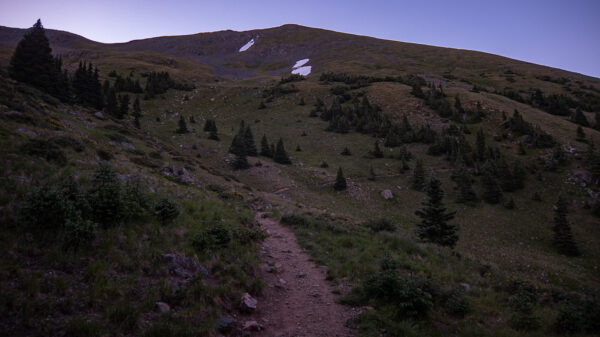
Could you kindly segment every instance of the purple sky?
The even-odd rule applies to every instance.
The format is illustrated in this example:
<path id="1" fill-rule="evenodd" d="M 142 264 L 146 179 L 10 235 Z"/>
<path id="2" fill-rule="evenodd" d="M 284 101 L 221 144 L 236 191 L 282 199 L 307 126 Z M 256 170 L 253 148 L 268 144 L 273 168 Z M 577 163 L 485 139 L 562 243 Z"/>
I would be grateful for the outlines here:
<path id="1" fill-rule="evenodd" d="M 405 1 L 393 0 L 347 1 L 307 0 L 302 1 L 270 0 L 238 1 L 226 0 L 201 1 L 163 0 L 107 0 L 103 1 L 75 0 L 0 0 L 0 25 L 25 28 L 31 26 L 39 16 L 46 28 L 66 30 L 99 42 L 119 42 L 163 35 L 174 35 L 230 29 L 243 30 L 272 27 L 290 23 L 394 40 L 483 51 L 518 59 L 600 77 L 600 0 L 507 0 Z"/>

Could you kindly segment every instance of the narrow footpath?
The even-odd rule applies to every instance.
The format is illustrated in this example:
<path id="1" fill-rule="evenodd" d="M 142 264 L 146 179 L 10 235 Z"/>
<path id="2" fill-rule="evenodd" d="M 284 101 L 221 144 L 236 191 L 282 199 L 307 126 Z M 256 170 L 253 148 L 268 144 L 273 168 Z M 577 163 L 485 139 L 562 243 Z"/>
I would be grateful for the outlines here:
<path id="1" fill-rule="evenodd" d="M 337 296 L 332 293 L 333 287 L 325 278 L 325 269 L 319 267 L 309 259 L 309 255 L 299 246 L 292 231 L 271 218 L 262 217 L 264 213 L 258 212 L 255 220 L 260 223 L 268 235 L 262 245 L 261 254 L 263 265 L 262 271 L 264 279 L 267 285 L 262 296 L 258 298 L 258 303 L 256 312 L 252 314 L 253 318 L 262 325 L 263 329 L 252 336 L 279 337 L 316 336 L 340 337 L 354 336 L 356 331 L 350 329 L 345 326 L 345 322 L 352 316 L 352 309 L 335 302 Z"/>

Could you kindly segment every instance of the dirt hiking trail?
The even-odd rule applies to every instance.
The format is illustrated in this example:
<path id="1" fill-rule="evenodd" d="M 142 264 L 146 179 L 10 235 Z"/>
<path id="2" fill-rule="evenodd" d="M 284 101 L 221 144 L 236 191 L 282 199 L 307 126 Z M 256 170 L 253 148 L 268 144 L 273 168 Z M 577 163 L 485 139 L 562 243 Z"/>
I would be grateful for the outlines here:
<path id="1" fill-rule="evenodd" d="M 313 336 L 343 337 L 354 336 L 356 331 L 350 329 L 345 326 L 345 322 L 352 316 L 352 309 L 335 302 L 336 295 L 332 293 L 333 287 L 325 278 L 325 270 L 316 266 L 310 259 L 309 255 L 299 246 L 292 231 L 271 218 L 262 217 L 264 213 L 258 212 L 255 218 L 269 235 L 262 244 L 261 253 L 263 264 L 262 275 L 267 285 L 262 296 L 258 298 L 257 310 L 252 316 L 265 328 L 252 336 L 280 337 Z"/>

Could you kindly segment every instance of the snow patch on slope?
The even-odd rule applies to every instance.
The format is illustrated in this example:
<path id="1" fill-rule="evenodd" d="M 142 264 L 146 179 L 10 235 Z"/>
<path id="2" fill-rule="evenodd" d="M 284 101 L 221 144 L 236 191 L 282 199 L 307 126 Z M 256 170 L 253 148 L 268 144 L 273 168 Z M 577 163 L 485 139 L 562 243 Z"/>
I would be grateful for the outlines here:
<path id="1" fill-rule="evenodd" d="M 303 66 L 310 61 L 309 60 L 307 57 L 306 59 L 302 59 L 297 61 L 293 67 L 293 69 L 298 68 Z"/>
<path id="2" fill-rule="evenodd" d="M 252 39 L 249 41 L 243 46 L 239 49 L 239 52 L 243 52 L 247 50 L 251 47 L 252 47 L 254 43 L 254 39 Z"/>
<path id="3" fill-rule="evenodd" d="M 312 66 L 303 66 L 293 69 L 291 73 L 294 74 L 303 75 L 301 76 L 306 76 L 311 73 Z"/>

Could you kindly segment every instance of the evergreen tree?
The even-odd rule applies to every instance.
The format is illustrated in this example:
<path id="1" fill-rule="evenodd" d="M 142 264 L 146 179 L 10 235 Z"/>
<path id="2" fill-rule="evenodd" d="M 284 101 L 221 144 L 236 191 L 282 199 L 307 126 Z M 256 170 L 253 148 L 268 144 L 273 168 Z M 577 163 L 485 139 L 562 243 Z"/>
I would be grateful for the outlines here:
<path id="1" fill-rule="evenodd" d="M 134 126 L 138 129 L 142 128 L 141 127 L 140 120 L 139 121 L 139 117 L 140 116 L 136 115 L 134 117 Z"/>
<path id="2" fill-rule="evenodd" d="M 92 211 L 95 221 L 105 227 L 109 227 L 115 225 L 120 222 L 125 214 L 124 203 L 124 192 L 120 182 L 117 177 L 115 170 L 108 163 L 102 163 L 97 169 L 92 183 L 93 187 L 89 193 L 88 199 L 91 205 L 93 205 Z"/>
<path id="3" fill-rule="evenodd" d="M 441 182 L 432 174 L 427 187 L 427 199 L 423 203 L 423 208 L 414 213 L 421 218 L 421 222 L 417 226 L 416 235 L 423 241 L 453 248 L 458 240 L 457 229 L 457 225 L 448 224 L 448 222 L 454 218 L 456 212 L 446 212 L 446 208 L 443 203 L 444 192 L 441 188 Z"/>
<path id="4" fill-rule="evenodd" d="M 346 156 L 350 156 L 351 154 L 350 149 L 349 151 L 348 147 L 345 147 L 343 151 L 339 154 Z"/>
<path id="5" fill-rule="evenodd" d="M 300 106 L 304 106 L 306 104 L 304 99 L 302 96 L 299 102 L 299 104 Z"/>
<path id="6" fill-rule="evenodd" d="M 567 219 L 568 209 L 566 200 L 560 195 L 555 206 L 554 224 L 553 228 L 554 234 L 554 243 L 559 253 L 568 256 L 578 256 L 580 253 L 576 245 L 571 231 L 571 227 Z"/>
<path id="7" fill-rule="evenodd" d="M 578 126 L 576 130 L 576 140 L 580 142 L 586 142 L 586 135 L 582 127 L 580 126 Z"/>
<path id="8" fill-rule="evenodd" d="M 244 129 L 243 136 L 246 153 L 249 156 L 256 157 L 258 154 L 256 146 L 251 129 L 249 125 L 247 125 Z"/>
<path id="9" fill-rule="evenodd" d="M 413 175 L 412 186 L 413 189 L 419 191 L 423 191 L 423 190 L 425 186 L 425 174 L 422 161 L 419 159 L 417 162 L 413 171 Z"/>
<path id="10" fill-rule="evenodd" d="M 296 148 L 296 152 L 301 152 L 302 150 L 299 144 L 298 144 Z"/>
<path id="11" fill-rule="evenodd" d="M 486 149 L 485 136 L 482 129 L 479 129 L 476 135 L 476 139 L 477 157 L 480 162 L 481 162 L 485 161 L 486 157 Z"/>
<path id="12" fill-rule="evenodd" d="M 462 165 L 454 172 L 453 177 L 456 183 L 458 191 L 457 202 L 460 203 L 467 203 L 476 201 L 477 198 L 472 186 L 473 182 L 472 178 L 465 166 Z"/>
<path id="13" fill-rule="evenodd" d="M 375 158 L 383 158 L 384 155 L 382 151 L 379 146 L 379 142 L 377 139 L 374 144 L 374 149 L 373 153 L 372 153 Z"/>
<path id="14" fill-rule="evenodd" d="M 129 96 L 130 95 L 127 94 L 119 96 L 119 105 L 117 117 L 119 119 L 123 119 L 127 114 L 129 110 L 129 105 L 130 101 Z"/>
<path id="15" fill-rule="evenodd" d="M 278 163 L 283 164 L 291 164 L 291 160 L 289 158 L 285 150 L 282 138 L 280 138 L 277 144 L 275 151 L 273 155 L 273 160 Z"/>
<path id="16" fill-rule="evenodd" d="M 595 122 L 594 127 L 596 130 L 600 130 L 600 112 L 595 112 Z"/>
<path id="17" fill-rule="evenodd" d="M 507 162 L 502 158 L 497 165 L 497 173 L 499 178 L 499 182 L 501 187 L 503 191 L 507 192 L 511 192 L 515 190 L 515 187 L 513 173 L 510 168 Z"/>
<path id="18" fill-rule="evenodd" d="M 515 189 L 523 189 L 525 185 L 526 172 L 521 161 L 517 159 L 514 163 L 512 169 L 513 185 Z"/>
<path id="19" fill-rule="evenodd" d="M 137 96 L 133 104 L 133 114 L 131 114 L 135 117 L 141 117 L 141 109 L 140 102 L 138 97 Z"/>
<path id="20" fill-rule="evenodd" d="M 571 116 L 570 120 L 574 123 L 587 127 L 590 125 L 586 117 L 583 113 L 580 107 L 577 107 L 575 111 Z"/>
<path id="21" fill-rule="evenodd" d="M 410 168 L 406 159 L 406 156 L 402 156 L 401 163 L 400 173 L 404 173 L 406 171 L 410 169 Z"/>
<path id="22" fill-rule="evenodd" d="M 266 107 L 265 103 L 263 102 L 265 101 L 261 101 L 258 107 L 258 109 L 265 109 Z"/>
<path id="23" fill-rule="evenodd" d="M 233 142 L 236 143 L 231 145 L 237 149 L 235 153 L 236 157 L 232 165 L 235 170 L 241 170 L 249 168 L 250 166 L 247 159 L 245 146 L 243 137 L 235 136 Z"/>
<path id="24" fill-rule="evenodd" d="M 496 177 L 490 169 L 486 169 L 484 173 L 482 178 L 482 182 L 483 192 L 482 197 L 487 203 L 492 204 L 496 204 L 500 202 L 502 198 L 502 190 L 500 186 Z"/>
<path id="25" fill-rule="evenodd" d="M 524 142 L 520 141 L 522 142 L 519 142 L 518 147 L 518 154 L 520 155 L 524 155 L 526 154 L 526 150 L 525 147 Z"/>
<path id="26" fill-rule="evenodd" d="M 212 129 L 214 121 L 210 119 L 207 119 L 205 122 L 203 129 L 204 132 L 210 132 Z"/>
<path id="27" fill-rule="evenodd" d="M 176 133 L 180 134 L 184 134 L 189 132 L 188 127 L 187 129 L 187 124 L 183 115 L 180 115 L 180 118 L 178 123 L 178 127 L 176 131 Z"/>
<path id="28" fill-rule="evenodd" d="M 346 179 L 343 174 L 343 172 L 341 166 L 338 169 L 335 182 L 334 185 L 334 190 L 339 191 L 345 190 L 347 188 L 347 184 Z"/>
<path id="29" fill-rule="evenodd" d="M 163 226 L 167 225 L 178 217 L 180 212 L 178 206 L 173 202 L 167 198 L 161 198 L 158 202 L 155 207 L 155 213 L 158 218 Z"/>
<path id="30" fill-rule="evenodd" d="M 263 136 L 261 140 L 261 150 L 260 155 L 263 156 L 268 157 L 272 157 L 273 155 L 267 139 L 266 134 L 263 134 Z"/>
<path id="31" fill-rule="evenodd" d="M 212 140 L 219 141 L 220 139 L 216 130 L 217 129 L 214 129 L 209 132 L 209 134 L 208 139 Z"/>
<path id="32" fill-rule="evenodd" d="M 322 161 L 322 163 L 320 165 L 321 168 L 328 168 L 329 166 L 327 162 L 326 161 Z"/>
<path id="33" fill-rule="evenodd" d="M 105 109 L 107 113 L 116 118 L 119 114 L 119 109 L 117 97 L 115 92 L 114 87 L 111 87 L 108 92 L 108 94 Z"/>
<path id="34" fill-rule="evenodd" d="M 509 200 L 506 202 L 504 206 L 508 209 L 512 209 L 511 210 L 516 208 L 516 207 L 513 197 L 511 196 Z"/>
<path id="35" fill-rule="evenodd" d="M 9 74 L 11 78 L 20 82 L 26 83 L 52 95 L 57 95 L 60 91 L 57 85 L 61 71 L 57 71 L 56 62 L 52 55 L 52 51 L 40 19 L 38 19 L 31 29 L 29 29 L 17 46 L 10 60 L 9 69 Z"/>
<path id="36" fill-rule="evenodd" d="M 370 166 L 369 174 L 368 175 L 367 179 L 372 181 L 376 180 L 376 176 L 374 170 L 372 166 Z"/>

